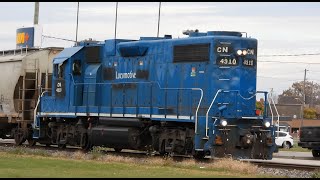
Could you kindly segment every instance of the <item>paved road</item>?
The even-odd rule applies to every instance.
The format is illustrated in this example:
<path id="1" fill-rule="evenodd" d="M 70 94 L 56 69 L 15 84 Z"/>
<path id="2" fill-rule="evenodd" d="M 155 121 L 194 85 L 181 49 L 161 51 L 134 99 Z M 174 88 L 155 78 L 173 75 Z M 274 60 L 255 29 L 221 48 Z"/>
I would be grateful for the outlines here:
<path id="1" fill-rule="evenodd" d="M 294 159 L 297 158 L 301 159 L 302 158 L 308 159 L 310 158 L 314 159 L 311 152 L 297 152 L 281 151 L 277 152 L 279 153 L 274 153 L 273 156 L 276 157 L 290 158 Z"/>

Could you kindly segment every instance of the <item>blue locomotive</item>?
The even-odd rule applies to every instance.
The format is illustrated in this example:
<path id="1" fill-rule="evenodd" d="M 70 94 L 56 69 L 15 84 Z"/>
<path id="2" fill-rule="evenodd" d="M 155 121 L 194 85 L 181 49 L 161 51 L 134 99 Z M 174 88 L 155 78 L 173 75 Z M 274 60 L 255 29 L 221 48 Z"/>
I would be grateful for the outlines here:
<path id="1" fill-rule="evenodd" d="M 52 92 L 42 92 L 35 110 L 35 116 L 33 126 L 33 138 L 40 143 L 49 145 L 54 144 L 62 148 L 68 145 L 89 149 L 93 146 L 101 146 L 113 148 L 117 151 L 124 149 L 151 150 L 163 154 L 172 153 L 182 155 L 192 155 L 196 158 L 203 158 L 207 155 L 214 157 L 222 157 L 272 159 L 272 154 L 275 150 L 274 128 L 268 115 L 256 115 L 256 94 L 261 93 L 267 99 L 267 92 L 260 92 L 256 91 L 257 64 L 257 40 L 253 38 L 242 37 L 242 32 L 224 31 L 216 31 L 200 32 L 196 30 L 184 32 L 189 37 L 173 39 L 169 34 L 162 37 L 142 37 L 138 40 L 112 39 L 97 43 L 83 42 L 74 47 L 64 49 L 53 61 Z"/>

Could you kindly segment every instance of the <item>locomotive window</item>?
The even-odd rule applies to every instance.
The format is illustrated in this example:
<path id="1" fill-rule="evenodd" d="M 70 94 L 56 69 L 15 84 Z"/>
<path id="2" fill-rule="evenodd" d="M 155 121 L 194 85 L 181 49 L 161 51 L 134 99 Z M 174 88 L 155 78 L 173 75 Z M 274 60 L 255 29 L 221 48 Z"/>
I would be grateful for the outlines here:
<path id="1" fill-rule="evenodd" d="M 63 63 L 62 63 L 58 65 L 58 78 L 63 78 L 65 64 Z"/>
<path id="2" fill-rule="evenodd" d="M 99 63 L 101 62 L 100 57 L 100 47 L 98 46 L 95 46 L 91 47 L 86 47 L 85 54 L 87 64 L 88 63 Z"/>
<path id="3" fill-rule="evenodd" d="M 116 72 L 114 67 L 106 67 L 104 68 L 103 69 L 103 79 L 106 80 L 114 80 L 115 78 L 115 74 Z"/>
<path id="4" fill-rule="evenodd" d="M 59 65 L 58 64 L 54 64 L 54 76 L 57 77 L 58 77 L 58 70 L 59 66 L 58 68 Z"/>
<path id="5" fill-rule="evenodd" d="M 81 75 L 81 61 L 79 60 L 75 60 L 73 63 L 72 67 L 73 75 Z"/>
<path id="6" fill-rule="evenodd" d="M 174 46 L 173 52 L 174 56 L 173 58 L 173 62 L 192 62 L 197 61 L 195 62 L 204 61 L 209 61 L 209 55 L 210 45 L 209 43 L 207 44 L 202 44 L 184 45 Z"/>

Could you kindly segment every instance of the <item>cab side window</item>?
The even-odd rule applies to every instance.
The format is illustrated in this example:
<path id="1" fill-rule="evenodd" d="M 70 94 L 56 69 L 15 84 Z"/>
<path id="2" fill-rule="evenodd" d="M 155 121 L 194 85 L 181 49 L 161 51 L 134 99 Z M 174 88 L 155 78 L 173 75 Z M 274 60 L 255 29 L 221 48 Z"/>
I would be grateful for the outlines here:
<path id="1" fill-rule="evenodd" d="M 75 60 L 72 65 L 72 69 L 73 75 L 81 75 L 81 61 L 79 60 Z"/>
<path id="2" fill-rule="evenodd" d="M 58 65 L 58 78 L 63 78 L 64 76 L 64 71 L 65 65 L 66 64 L 62 63 Z"/>

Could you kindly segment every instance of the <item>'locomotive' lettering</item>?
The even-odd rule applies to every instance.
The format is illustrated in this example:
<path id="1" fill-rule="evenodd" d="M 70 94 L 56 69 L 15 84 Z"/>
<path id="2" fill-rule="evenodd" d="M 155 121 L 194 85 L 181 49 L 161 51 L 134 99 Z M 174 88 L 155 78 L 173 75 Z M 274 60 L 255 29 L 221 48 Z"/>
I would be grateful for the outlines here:
<path id="1" fill-rule="evenodd" d="M 132 71 L 129 72 L 131 73 L 118 73 L 116 70 L 116 79 L 131 79 L 136 78 L 136 73 L 132 73 Z"/>

